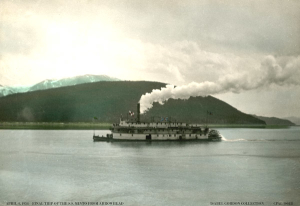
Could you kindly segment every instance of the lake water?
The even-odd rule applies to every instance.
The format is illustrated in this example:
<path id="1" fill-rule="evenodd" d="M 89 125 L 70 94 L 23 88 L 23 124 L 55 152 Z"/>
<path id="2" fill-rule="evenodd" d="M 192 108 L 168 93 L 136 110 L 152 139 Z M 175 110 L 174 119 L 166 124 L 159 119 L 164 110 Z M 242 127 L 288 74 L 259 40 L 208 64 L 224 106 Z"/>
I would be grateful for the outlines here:
<path id="1" fill-rule="evenodd" d="M 0 130 L 0 204 L 7 205 L 7 202 L 31 202 L 59 202 L 63 201 L 73 205 L 77 202 L 112 202 L 125 205 L 201 205 L 228 204 L 232 202 L 237 205 L 237 202 L 262 202 L 266 205 L 279 205 L 280 201 L 300 206 L 300 127 L 292 127 L 288 129 L 219 129 L 224 141 L 217 142 L 92 142 L 93 131 L 71 130 Z M 96 134 L 104 135 L 110 131 L 96 131 Z"/>

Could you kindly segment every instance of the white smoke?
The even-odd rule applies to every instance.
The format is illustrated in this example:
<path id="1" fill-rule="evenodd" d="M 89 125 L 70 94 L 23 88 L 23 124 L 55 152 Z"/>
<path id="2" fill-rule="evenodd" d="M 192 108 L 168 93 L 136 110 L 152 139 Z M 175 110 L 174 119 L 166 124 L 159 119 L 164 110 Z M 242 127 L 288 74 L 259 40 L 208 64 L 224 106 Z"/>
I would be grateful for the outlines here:
<path id="1" fill-rule="evenodd" d="M 192 96 L 204 96 L 223 93 L 230 92 L 238 93 L 242 91 L 257 89 L 273 84 L 281 86 L 288 85 L 300 85 L 300 56 L 286 59 L 288 60 L 281 59 L 280 64 L 278 62 L 273 56 L 267 56 L 263 60 L 259 69 L 255 72 L 247 73 L 248 72 L 231 74 L 226 75 L 220 78 L 215 82 L 204 81 L 200 83 L 192 82 L 186 85 L 180 86 L 168 85 L 164 88 L 158 89 L 154 89 L 151 93 L 147 93 L 141 96 L 140 102 L 141 110 L 141 114 L 152 108 L 154 102 L 158 102 L 162 105 L 167 100 L 171 98 L 174 99 L 188 99 Z"/>

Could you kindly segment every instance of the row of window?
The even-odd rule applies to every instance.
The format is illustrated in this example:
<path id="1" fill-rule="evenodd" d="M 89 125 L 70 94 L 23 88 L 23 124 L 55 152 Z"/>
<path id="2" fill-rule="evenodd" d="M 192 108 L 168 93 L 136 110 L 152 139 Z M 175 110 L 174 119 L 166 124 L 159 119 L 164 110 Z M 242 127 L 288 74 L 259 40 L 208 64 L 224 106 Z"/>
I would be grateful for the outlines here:
<path id="1" fill-rule="evenodd" d="M 116 131 L 118 132 L 122 131 L 120 132 L 126 133 L 124 132 L 128 133 L 131 133 L 135 131 L 130 130 L 126 131 L 117 129 Z M 165 132 L 165 131 L 169 132 L 169 131 L 173 132 L 173 130 L 159 130 L 154 130 L 154 132 Z M 182 131 L 182 133 L 191 132 L 189 131 Z M 151 130 L 144 130 L 146 132 L 151 132 Z M 143 130 L 137 130 L 137 132 L 142 132 Z M 174 130 L 174 131 L 178 131 L 176 130 Z"/>
<path id="2" fill-rule="evenodd" d="M 134 124 L 127 124 L 131 126 L 134 125 L 154 125 L 152 124 L 161 125 L 187 125 L 184 123 L 138 123 Z"/>
<path id="3" fill-rule="evenodd" d="M 169 137 L 173 136 L 171 135 L 173 134 L 169 134 Z M 159 137 L 159 134 L 157 134 L 157 137 Z M 174 137 L 176 137 L 176 134 L 174 134 Z M 189 137 L 191 137 L 191 134 L 189 134 Z M 122 136 L 121 132 L 120 135 L 121 136 Z M 164 138 L 164 133 L 163 136 Z M 133 137 L 133 134 L 132 135 Z"/>

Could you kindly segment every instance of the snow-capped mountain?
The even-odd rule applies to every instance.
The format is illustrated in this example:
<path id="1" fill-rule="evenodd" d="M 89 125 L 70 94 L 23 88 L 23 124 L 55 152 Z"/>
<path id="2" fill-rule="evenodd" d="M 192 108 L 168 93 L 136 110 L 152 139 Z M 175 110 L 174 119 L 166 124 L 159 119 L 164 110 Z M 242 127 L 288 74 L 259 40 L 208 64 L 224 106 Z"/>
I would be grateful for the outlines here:
<path id="1" fill-rule="evenodd" d="M 23 93 L 29 91 L 30 87 L 31 86 L 18 86 L 12 87 L 6 86 L 8 87 L 2 86 L 0 86 L 0 97 L 10 95 L 16 93 Z"/>
<path id="2" fill-rule="evenodd" d="M 103 81 L 120 81 L 119 79 L 107 76 L 108 75 L 88 75 L 87 73 L 87 75 L 71 77 L 70 78 L 56 79 L 48 79 L 31 86 L 23 86 L 9 87 L 1 86 L 0 84 L 0 97 L 5 96 L 16 93 L 22 93 L 30 91 L 43 90 L 47 89 L 60 87 L 69 86 L 86 83 L 96 82 Z"/>
<path id="3" fill-rule="evenodd" d="M 45 80 L 32 86 L 29 91 L 43 90 L 46 89 L 61 87 L 66 86 L 70 86 L 79 84 L 95 82 L 104 81 L 119 81 L 119 79 L 107 76 L 108 75 L 88 75 L 87 73 L 87 75 L 71 77 L 57 80 L 49 79 L 51 80 Z"/>

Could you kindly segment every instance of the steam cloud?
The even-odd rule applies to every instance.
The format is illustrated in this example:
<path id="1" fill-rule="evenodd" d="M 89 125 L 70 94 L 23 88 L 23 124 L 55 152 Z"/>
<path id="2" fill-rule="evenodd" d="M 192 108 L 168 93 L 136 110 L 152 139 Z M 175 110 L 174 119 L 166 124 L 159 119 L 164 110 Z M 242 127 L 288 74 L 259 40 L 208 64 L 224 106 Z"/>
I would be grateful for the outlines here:
<path id="1" fill-rule="evenodd" d="M 287 59 L 282 59 L 280 63 L 272 56 L 266 56 L 262 62 L 260 68 L 257 72 L 247 73 L 229 74 L 219 79 L 215 82 L 204 81 L 200 83 L 192 82 L 186 85 L 180 86 L 168 85 L 164 88 L 158 89 L 154 89 L 151 93 L 147 93 L 141 96 L 140 102 L 141 110 L 141 114 L 152 108 L 154 102 L 158 102 L 162 105 L 167 100 L 171 98 L 176 99 L 186 99 L 197 96 L 204 96 L 229 92 L 240 93 L 238 92 L 256 89 L 268 86 L 272 84 L 281 86 L 288 85 L 300 85 L 300 56 Z"/>

